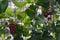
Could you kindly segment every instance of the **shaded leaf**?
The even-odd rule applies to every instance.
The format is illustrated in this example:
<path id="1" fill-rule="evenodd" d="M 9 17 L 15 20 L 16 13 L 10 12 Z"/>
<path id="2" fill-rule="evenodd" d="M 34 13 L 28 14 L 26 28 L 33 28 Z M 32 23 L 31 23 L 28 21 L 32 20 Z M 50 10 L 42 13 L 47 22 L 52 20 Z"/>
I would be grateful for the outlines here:
<path id="1" fill-rule="evenodd" d="M 0 13 L 1 13 L 5 12 L 7 7 L 8 7 L 8 0 L 3 0 L 0 5 Z"/>

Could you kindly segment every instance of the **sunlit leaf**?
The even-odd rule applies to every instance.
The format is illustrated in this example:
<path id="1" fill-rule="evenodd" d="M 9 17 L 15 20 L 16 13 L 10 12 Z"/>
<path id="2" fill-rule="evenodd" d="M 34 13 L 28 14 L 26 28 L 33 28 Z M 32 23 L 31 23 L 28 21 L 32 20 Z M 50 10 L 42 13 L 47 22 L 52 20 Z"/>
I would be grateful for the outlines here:
<path id="1" fill-rule="evenodd" d="M 20 8 L 21 8 L 25 5 L 26 5 L 27 2 L 23 0 L 12 0 L 15 5 Z"/>

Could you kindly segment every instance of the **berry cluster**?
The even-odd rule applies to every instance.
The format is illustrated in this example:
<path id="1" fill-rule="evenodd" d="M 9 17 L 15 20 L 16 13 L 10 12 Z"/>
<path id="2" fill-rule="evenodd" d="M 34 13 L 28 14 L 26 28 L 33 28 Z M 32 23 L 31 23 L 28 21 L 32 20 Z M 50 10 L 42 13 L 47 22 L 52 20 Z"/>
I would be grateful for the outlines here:
<path id="1" fill-rule="evenodd" d="M 47 13 L 44 13 L 44 17 L 47 18 L 48 21 L 51 20 L 51 14 L 49 12 L 45 12 Z"/>
<path id="2" fill-rule="evenodd" d="M 15 34 L 16 32 L 16 25 L 14 24 L 9 24 L 8 26 L 10 30 L 11 35 L 12 34 Z"/>

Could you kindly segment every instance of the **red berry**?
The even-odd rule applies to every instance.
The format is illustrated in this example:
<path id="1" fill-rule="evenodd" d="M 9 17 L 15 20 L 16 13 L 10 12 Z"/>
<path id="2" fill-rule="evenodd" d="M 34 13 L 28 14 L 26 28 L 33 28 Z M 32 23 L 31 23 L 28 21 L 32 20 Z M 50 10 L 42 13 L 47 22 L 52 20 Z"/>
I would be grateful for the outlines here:
<path id="1" fill-rule="evenodd" d="M 51 17 L 48 17 L 48 21 L 51 20 Z"/>
<path id="2" fill-rule="evenodd" d="M 10 33 L 12 34 L 16 33 L 16 25 L 14 24 L 9 24 L 8 26 L 10 29 Z"/>
<path id="3" fill-rule="evenodd" d="M 43 14 L 45 15 L 43 16 L 48 17 L 49 13 L 47 12 Z"/>

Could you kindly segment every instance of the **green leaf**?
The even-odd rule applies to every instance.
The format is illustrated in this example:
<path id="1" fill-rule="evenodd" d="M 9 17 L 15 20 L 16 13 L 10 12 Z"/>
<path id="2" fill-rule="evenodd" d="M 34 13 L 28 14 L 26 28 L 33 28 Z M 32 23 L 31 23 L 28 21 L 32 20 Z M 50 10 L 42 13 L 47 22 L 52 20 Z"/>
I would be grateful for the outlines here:
<path id="1" fill-rule="evenodd" d="M 58 34 L 57 35 L 57 40 L 60 40 L 60 33 Z"/>
<path id="2" fill-rule="evenodd" d="M 27 2 L 25 1 L 22 2 L 18 0 L 12 0 L 15 5 L 20 8 L 21 8 L 25 5 L 26 5 Z"/>
<path id="3" fill-rule="evenodd" d="M 8 6 L 8 0 L 3 0 L 0 5 L 0 13 L 1 13 L 5 12 Z"/>
<path id="4" fill-rule="evenodd" d="M 7 8 L 4 14 L 5 14 L 6 17 L 10 17 L 16 15 L 12 12 L 14 11 L 10 8 L 8 6 Z"/>
<path id="5" fill-rule="evenodd" d="M 27 37 L 29 36 L 29 30 L 28 30 L 24 28 L 23 31 L 23 35 Z"/>
<path id="6" fill-rule="evenodd" d="M 31 3 L 34 2 L 34 0 L 27 0 L 27 3 Z M 35 1 L 36 1 L 36 0 Z"/>
<path id="7" fill-rule="evenodd" d="M 18 24 L 17 23 L 16 28 L 17 33 L 21 32 L 22 34 L 23 30 L 23 26 L 21 26 Z"/>
<path id="8" fill-rule="evenodd" d="M 45 7 L 42 7 L 42 11 L 43 13 L 48 11 L 49 10 Z"/>
<path id="9" fill-rule="evenodd" d="M 21 12 L 17 14 L 17 18 L 20 20 L 23 20 L 27 15 L 23 12 Z"/>
<path id="10" fill-rule="evenodd" d="M 54 14 L 53 17 L 54 21 L 57 21 L 58 19 L 58 15 Z"/>
<path id="11" fill-rule="evenodd" d="M 33 1 L 31 0 L 27 0 L 28 3 L 31 3 Z"/>
<path id="12" fill-rule="evenodd" d="M 32 4 L 33 5 L 29 5 L 31 6 L 25 11 L 28 16 L 32 19 L 33 18 L 35 18 L 36 12 L 36 10 L 37 6 Z"/>
<path id="13" fill-rule="evenodd" d="M 7 32 L 7 28 L 6 30 L 5 25 L 1 24 L 0 25 L 0 34 L 6 34 Z"/>
<path id="14" fill-rule="evenodd" d="M 27 8 L 26 13 L 31 19 L 34 18 L 35 18 L 35 12 L 29 9 L 28 10 Z"/>
<path id="15" fill-rule="evenodd" d="M 60 19 L 59 21 L 57 21 L 56 26 L 56 30 L 59 34 L 60 32 Z"/>
<path id="16" fill-rule="evenodd" d="M 30 25 L 30 19 L 27 15 L 22 21 L 24 24 L 24 26 L 26 26 Z"/>
<path id="17" fill-rule="evenodd" d="M 27 16 L 25 12 L 21 12 L 17 14 L 17 18 L 23 22 L 25 26 L 29 25 L 30 21 L 29 23 L 30 20 L 28 16 Z"/>
<path id="18" fill-rule="evenodd" d="M 44 7 L 48 7 L 49 5 L 49 0 L 38 0 L 36 4 Z"/>
<path id="19" fill-rule="evenodd" d="M 32 32 L 32 34 L 30 38 L 27 40 L 42 40 L 42 34 L 39 32 L 36 31 Z"/>
<path id="20" fill-rule="evenodd" d="M 13 19 L 7 20 L 9 21 L 9 23 L 14 24 Z"/>
<path id="21" fill-rule="evenodd" d="M 6 10 L 7 13 L 13 13 L 13 10 L 12 9 L 8 7 Z"/>

